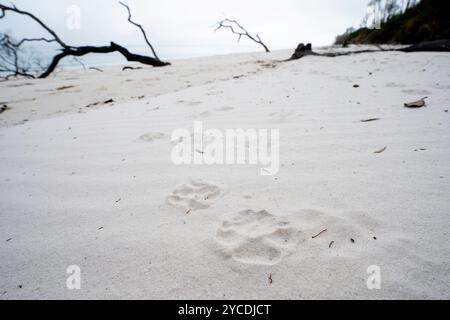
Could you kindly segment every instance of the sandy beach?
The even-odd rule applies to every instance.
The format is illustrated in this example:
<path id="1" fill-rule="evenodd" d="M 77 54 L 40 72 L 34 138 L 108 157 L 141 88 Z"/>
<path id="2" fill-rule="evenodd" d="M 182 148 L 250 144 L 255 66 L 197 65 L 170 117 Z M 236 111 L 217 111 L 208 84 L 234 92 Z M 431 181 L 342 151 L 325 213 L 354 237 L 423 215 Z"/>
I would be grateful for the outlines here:
<path id="1" fill-rule="evenodd" d="M 450 274 L 450 54 L 444 53 L 377 52 L 332 58 L 311 56 L 297 61 L 279 62 L 292 54 L 291 50 L 268 53 L 247 53 L 174 61 L 170 67 L 121 70 L 126 64 L 91 70 L 60 71 L 43 80 L 16 79 L 0 83 L 0 104 L 9 106 L 0 117 L 0 299 L 450 299 Z M 194 121 L 202 121 L 204 128 L 226 129 L 279 129 L 279 171 L 273 175 L 261 175 L 258 165 L 175 165 L 171 159 L 173 131 L 180 129 L 193 130 Z M 67 267 L 75 265 L 81 269 L 81 290 L 67 290 Z M 367 283 L 373 265 L 381 272 L 381 287 L 371 291 Z M 403 104 L 427 97 L 425 108 L 407 109 Z"/>

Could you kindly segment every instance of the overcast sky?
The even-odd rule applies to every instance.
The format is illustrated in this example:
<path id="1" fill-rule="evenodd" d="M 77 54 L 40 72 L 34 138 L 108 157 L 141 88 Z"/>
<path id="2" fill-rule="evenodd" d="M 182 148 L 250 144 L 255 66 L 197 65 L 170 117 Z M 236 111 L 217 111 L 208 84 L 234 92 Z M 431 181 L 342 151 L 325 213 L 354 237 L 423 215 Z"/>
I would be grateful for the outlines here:
<path id="1" fill-rule="evenodd" d="M 222 46 L 236 47 L 236 51 L 260 49 L 244 39 L 238 45 L 235 36 L 224 30 L 215 33 L 212 27 L 215 23 L 225 17 L 237 19 L 252 33 L 258 33 L 266 44 L 273 49 L 293 48 L 300 42 L 311 42 L 315 45 L 331 45 L 336 35 L 343 32 L 349 26 L 358 25 L 366 12 L 367 0 L 194 0 L 124 0 L 131 8 L 134 20 L 142 24 L 147 31 L 149 37 L 155 46 L 194 46 L 203 56 L 215 52 Z M 116 0 L 16 0 L 14 2 L 20 9 L 29 11 L 41 18 L 63 38 L 67 43 L 76 45 L 87 44 L 99 45 L 114 41 L 124 45 L 137 45 L 142 43 L 142 38 L 138 30 L 127 22 L 127 12 Z M 18 36 L 26 33 L 36 35 L 37 24 L 30 24 L 26 18 L 12 18 L 10 12 L 7 18 L 0 20 L 0 30 L 10 30 Z M 66 10 L 72 5 L 79 6 L 81 13 L 81 29 L 71 30 L 67 26 L 69 15 Z M 0 0 L 0 3 L 9 4 L 6 0 Z"/>

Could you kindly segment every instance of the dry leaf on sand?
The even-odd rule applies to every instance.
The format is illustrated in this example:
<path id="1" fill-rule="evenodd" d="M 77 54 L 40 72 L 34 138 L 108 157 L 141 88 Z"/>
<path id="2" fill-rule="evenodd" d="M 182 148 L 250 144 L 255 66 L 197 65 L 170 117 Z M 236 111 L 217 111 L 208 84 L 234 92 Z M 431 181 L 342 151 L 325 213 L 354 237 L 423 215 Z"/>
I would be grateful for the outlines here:
<path id="1" fill-rule="evenodd" d="M 368 119 L 364 119 L 359 121 L 362 122 L 364 123 L 367 122 L 379 121 L 381 119 L 379 118 L 372 118 Z"/>

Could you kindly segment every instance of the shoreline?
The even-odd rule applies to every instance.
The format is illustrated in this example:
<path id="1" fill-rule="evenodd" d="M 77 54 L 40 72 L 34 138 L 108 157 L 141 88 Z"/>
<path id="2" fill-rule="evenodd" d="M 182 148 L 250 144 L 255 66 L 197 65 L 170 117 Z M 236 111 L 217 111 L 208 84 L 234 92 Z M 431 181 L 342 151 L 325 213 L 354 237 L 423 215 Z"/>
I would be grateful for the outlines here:
<path id="1" fill-rule="evenodd" d="M 188 62 L 186 61 L 205 59 L 217 57 L 218 58 L 222 57 L 238 55 L 242 55 L 261 54 L 262 52 L 256 48 L 253 48 L 253 50 L 233 52 L 224 53 L 220 53 L 214 54 L 214 53 L 188 57 L 168 58 L 164 58 L 163 60 L 178 62 Z M 352 47 L 357 48 L 369 48 L 373 47 L 378 48 L 376 44 L 368 44 L 364 45 L 350 45 L 344 49 L 339 45 L 332 45 L 314 46 L 314 49 L 321 52 L 328 51 L 344 50 L 348 51 L 352 49 Z M 111 54 L 120 57 L 114 62 L 107 62 L 104 64 L 100 63 L 100 64 L 89 62 L 88 61 L 89 67 L 96 67 L 100 68 L 109 67 L 116 67 L 123 66 L 127 64 L 137 64 L 132 62 L 131 63 L 127 62 L 125 58 L 118 54 Z M 63 62 L 60 72 L 65 71 L 79 71 L 85 69 L 77 62 L 72 62 L 71 65 L 65 65 Z M 271 51 L 273 52 L 283 52 L 294 51 L 295 47 L 290 48 L 280 48 Z M 383 45 L 388 48 L 391 47 L 396 48 L 400 47 L 404 47 L 407 45 L 394 45 L 387 44 Z M 99 56 L 104 56 L 103 54 L 99 54 Z M 81 56 L 81 61 L 83 58 Z"/>

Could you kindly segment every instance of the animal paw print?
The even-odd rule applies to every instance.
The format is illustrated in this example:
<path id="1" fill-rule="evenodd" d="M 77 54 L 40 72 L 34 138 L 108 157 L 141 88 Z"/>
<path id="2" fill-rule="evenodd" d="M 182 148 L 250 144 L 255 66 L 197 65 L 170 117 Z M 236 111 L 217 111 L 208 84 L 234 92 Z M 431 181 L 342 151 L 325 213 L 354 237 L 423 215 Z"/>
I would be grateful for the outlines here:
<path id="1" fill-rule="evenodd" d="M 217 232 L 216 239 L 220 245 L 222 253 L 227 257 L 239 262 L 247 264 L 270 265 L 274 265 L 278 263 L 295 248 L 300 236 L 300 231 L 292 227 L 289 222 L 271 214 L 265 210 L 260 211 L 246 210 L 234 215 L 228 219 L 223 221 Z"/>
<path id="2" fill-rule="evenodd" d="M 202 182 L 191 180 L 190 182 L 179 186 L 172 193 L 167 199 L 167 203 L 172 206 L 183 209 L 188 214 L 193 211 L 207 209 L 212 206 L 215 201 L 220 196 L 221 190 L 218 186 Z"/>

